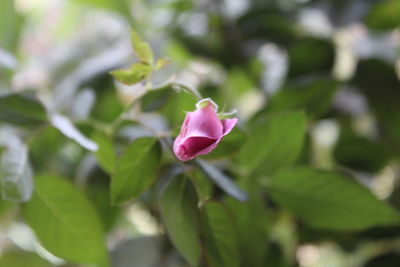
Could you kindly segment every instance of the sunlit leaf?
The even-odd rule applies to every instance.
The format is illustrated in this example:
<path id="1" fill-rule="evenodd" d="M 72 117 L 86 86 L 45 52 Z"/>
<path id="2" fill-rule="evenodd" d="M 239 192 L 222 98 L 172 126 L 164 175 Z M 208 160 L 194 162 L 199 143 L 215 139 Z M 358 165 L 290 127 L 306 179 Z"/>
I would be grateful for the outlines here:
<path id="1" fill-rule="evenodd" d="M 97 143 L 98 147 L 98 149 L 95 153 L 96 158 L 98 162 L 103 169 L 110 174 L 114 173 L 116 162 L 116 155 L 114 147 L 112 141 L 108 136 L 103 133 L 99 132 L 96 132 L 93 137 L 93 140 Z"/>
<path id="2" fill-rule="evenodd" d="M 83 135 L 75 126 L 68 117 L 61 115 L 57 114 L 53 114 L 55 115 L 52 115 L 51 120 L 52 125 L 56 128 L 63 134 L 67 137 L 75 141 L 80 145 L 85 148 L 91 151 L 97 151 L 98 147 L 98 145 L 93 141 Z"/>
<path id="3" fill-rule="evenodd" d="M 42 245 L 53 254 L 57 256 L 73 262 L 90 263 L 96 263 L 106 267 L 108 262 L 108 257 L 105 250 L 105 242 L 103 238 L 103 233 L 99 219 L 92 206 L 85 196 L 68 182 L 62 178 L 49 176 L 41 176 L 35 178 L 35 190 L 32 199 L 23 206 L 23 215 L 28 225 L 32 228 Z"/>
<path id="4" fill-rule="evenodd" d="M 199 214 L 197 206 L 198 199 L 197 198 L 195 189 L 188 179 L 181 175 L 172 178 L 168 185 L 165 187 L 160 196 L 159 203 L 161 214 L 167 233 L 172 242 L 185 259 L 193 266 L 197 266 L 200 260 L 201 251 L 199 235 Z"/>
<path id="5" fill-rule="evenodd" d="M 159 70 L 163 68 L 170 63 L 171 60 L 168 58 L 159 58 L 156 62 L 154 68 L 157 70 Z"/>
<path id="6" fill-rule="evenodd" d="M 301 167 L 283 171 L 274 176 L 271 182 L 267 184 L 271 197 L 281 205 L 294 213 L 302 220 L 306 223 L 316 228 L 346 231 L 363 230 L 374 226 L 395 225 L 400 224 L 400 216 L 397 211 L 385 203 L 379 200 L 367 189 L 354 181 L 350 178 L 338 173 L 318 170 L 307 167 Z"/>
<path id="7" fill-rule="evenodd" d="M 131 34 L 131 41 L 133 49 L 136 55 L 139 59 L 142 62 L 146 64 L 151 66 L 153 64 L 154 58 L 152 50 L 148 43 L 147 43 L 141 39 L 139 35 L 134 31 L 132 29 Z"/>
<path id="8" fill-rule="evenodd" d="M 141 62 L 137 62 L 139 63 L 134 63 L 129 69 L 125 70 L 118 70 L 110 72 L 110 73 L 114 78 L 120 82 L 128 85 L 132 85 L 146 79 L 151 71 L 151 66 Z"/>
<path id="9" fill-rule="evenodd" d="M 136 140 L 128 146 L 117 161 L 115 174 L 113 175 L 111 185 L 111 199 L 114 204 L 119 204 L 128 201 L 141 195 L 154 181 L 157 175 L 157 169 L 161 156 L 161 147 L 156 138 L 150 137 L 144 137 Z"/>

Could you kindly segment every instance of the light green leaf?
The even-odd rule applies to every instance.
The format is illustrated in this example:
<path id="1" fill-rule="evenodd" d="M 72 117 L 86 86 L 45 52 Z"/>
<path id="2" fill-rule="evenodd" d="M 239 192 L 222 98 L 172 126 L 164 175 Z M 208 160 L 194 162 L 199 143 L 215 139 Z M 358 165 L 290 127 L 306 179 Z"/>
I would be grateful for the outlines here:
<path id="1" fill-rule="evenodd" d="M 95 263 L 106 267 L 108 263 L 108 257 L 106 253 L 104 240 L 100 222 L 91 204 L 80 191 L 79 191 L 68 182 L 58 177 L 46 176 L 36 177 L 35 184 L 35 190 L 32 199 L 27 203 L 23 205 L 23 215 L 28 225 L 32 228 L 42 245 L 53 254 L 57 256 L 73 262 L 88 263 Z"/>
<path id="2" fill-rule="evenodd" d="M 145 63 L 139 62 L 138 63 L 134 63 L 129 69 L 125 70 L 118 70 L 110 72 L 110 73 L 114 78 L 120 82 L 125 84 L 130 85 L 137 83 L 147 78 L 149 74 L 151 71 L 151 67 Z"/>
<path id="3" fill-rule="evenodd" d="M 108 136 L 103 133 L 99 132 L 96 132 L 93 137 L 93 139 L 97 144 L 99 149 L 95 152 L 95 156 L 99 164 L 107 173 L 111 174 L 114 172 L 116 164 L 116 156 L 114 147 L 112 141 Z"/>
<path id="4" fill-rule="evenodd" d="M 168 58 L 162 57 L 164 58 L 160 58 L 156 61 L 155 66 L 155 70 L 159 70 L 163 68 L 170 63 L 171 60 Z"/>
<path id="5" fill-rule="evenodd" d="M 375 5 L 371 8 L 369 13 L 366 18 L 366 23 L 368 27 L 374 30 L 390 30 L 400 26 L 400 2 L 396 0 L 385 0 L 383 1 L 377 1 Z"/>
<path id="6" fill-rule="evenodd" d="M 33 267 L 51 267 L 51 265 L 43 259 L 36 254 L 22 251 L 16 251 L 18 250 L 14 251 L 8 251 L 3 254 L 0 258 L 0 266 L 9 267 L 28 267 L 26 266 Z"/>
<path id="7" fill-rule="evenodd" d="M 0 47 L 1 47 L 9 51 L 14 51 L 18 45 L 17 45 L 19 37 L 22 22 L 22 18 L 16 11 L 15 6 L 15 0 L 1 0 L 0 3 Z"/>
<path id="8" fill-rule="evenodd" d="M 162 192 L 159 201 L 159 203 L 162 219 L 166 228 L 167 233 L 172 242 L 185 259 L 189 262 L 191 266 L 197 266 L 199 262 L 201 252 L 199 236 L 199 217 L 197 205 L 198 200 L 195 189 L 188 179 L 181 175 L 172 178 L 172 179 Z"/>
<path id="9" fill-rule="evenodd" d="M 20 93 L 13 93 L 0 96 L 0 123 L 7 123 L 14 124 L 19 126 L 23 126 L 30 127 L 38 126 L 46 122 L 47 118 L 46 111 L 44 107 L 40 101 L 30 92 L 24 92 Z"/>
<path id="10" fill-rule="evenodd" d="M 268 185 L 269 193 L 274 200 L 284 207 L 290 210 L 306 223 L 316 228 L 347 231 L 361 230 L 380 225 L 398 225 L 400 222 L 400 214 L 384 202 L 380 201 L 368 190 L 354 181 L 350 178 L 338 173 L 318 170 L 306 167 L 299 167 L 294 169 L 282 171 L 273 177 L 272 181 Z"/>
<path id="11" fill-rule="evenodd" d="M 129 145 L 118 160 L 115 174 L 112 178 L 111 185 L 111 199 L 114 204 L 120 204 L 130 200 L 139 196 L 153 183 L 156 178 L 158 165 L 161 157 L 161 147 L 156 138 L 150 137 L 144 137 L 136 140 Z"/>
<path id="12" fill-rule="evenodd" d="M 150 66 L 153 64 L 154 58 L 152 50 L 148 43 L 147 43 L 141 39 L 139 35 L 134 31 L 132 29 L 131 34 L 131 41 L 133 49 L 136 55 L 142 63 L 144 63 Z"/>
<path id="13" fill-rule="evenodd" d="M 203 226 L 206 233 L 205 236 L 205 247 L 208 266 L 213 267 L 232 267 L 239 266 L 240 261 L 239 256 L 237 234 L 233 223 L 232 222 L 233 219 L 222 204 L 215 202 L 207 202 L 203 208 L 204 221 Z"/>
<path id="14" fill-rule="evenodd" d="M 257 167 L 257 172 L 265 174 L 270 174 L 295 162 L 299 155 L 303 145 L 306 128 L 306 118 L 303 112 L 296 111 L 271 115 L 268 119 L 256 124 L 252 126 L 249 132 L 250 136 L 240 152 L 239 161 L 247 171 L 254 171 Z"/>

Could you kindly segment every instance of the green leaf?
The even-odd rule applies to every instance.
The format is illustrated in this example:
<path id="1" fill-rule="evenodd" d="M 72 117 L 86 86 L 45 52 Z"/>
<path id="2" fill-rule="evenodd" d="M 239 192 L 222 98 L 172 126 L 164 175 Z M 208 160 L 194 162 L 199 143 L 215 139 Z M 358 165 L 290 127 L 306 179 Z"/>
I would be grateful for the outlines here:
<path id="1" fill-rule="evenodd" d="M 240 264 L 237 234 L 235 231 L 234 225 L 232 222 L 233 218 L 222 204 L 215 202 L 207 202 L 202 209 L 204 218 L 203 227 L 205 230 L 205 247 L 208 266 L 213 267 L 234 267 Z"/>
<path id="2" fill-rule="evenodd" d="M 46 111 L 44 107 L 40 101 L 30 92 L 24 92 L 20 93 L 13 93 L 0 96 L 0 123 L 7 123 L 14 124 L 19 126 L 23 126 L 30 127 L 39 126 L 46 122 L 47 118 Z"/>
<path id="3" fill-rule="evenodd" d="M 36 254 L 22 251 L 6 251 L 0 258 L 0 266 L 9 267 L 27 267 L 25 266 L 34 267 L 51 267 L 50 263 L 47 262 Z"/>
<path id="4" fill-rule="evenodd" d="M 299 155 L 303 146 L 306 129 L 306 118 L 303 112 L 299 111 L 294 111 L 271 115 L 268 119 L 255 124 L 250 128 L 248 141 L 244 145 L 239 155 L 239 163 L 248 171 L 252 171 L 258 168 L 258 172 L 265 174 L 270 174 L 295 162 Z"/>
<path id="5" fill-rule="evenodd" d="M 392 155 L 384 143 L 377 140 L 365 137 L 357 134 L 350 129 L 342 126 L 341 129 L 341 134 L 337 144 L 335 147 L 333 155 L 338 163 L 349 168 L 370 172 L 378 172 L 388 163 Z"/>
<path id="6" fill-rule="evenodd" d="M 107 266 L 108 261 L 108 257 L 106 253 L 104 240 L 100 222 L 91 204 L 80 191 L 79 191 L 68 182 L 62 178 L 49 176 L 36 177 L 35 184 L 35 190 L 32 198 L 28 203 L 24 204 L 22 209 L 23 215 L 28 225 L 32 228 L 42 245 L 53 254 L 57 256 L 73 262 L 88 263 L 94 263 Z"/>
<path id="7" fill-rule="evenodd" d="M 274 200 L 297 215 L 302 220 L 306 223 L 316 228 L 346 231 L 363 230 L 374 226 L 387 225 L 398 225 L 400 222 L 400 214 L 384 202 L 380 201 L 367 189 L 354 181 L 350 178 L 338 173 L 318 170 L 306 167 L 299 167 L 294 169 L 282 171 L 273 177 L 272 181 L 268 185 L 269 193 Z"/>
<path id="8" fill-rule="evenodd" d="M 0 47 L 5 49 L 9 51 L 15 51 L 17 46 L 18 41 L 22 22 L 22 18 L 16 11 L 14 6 L 16 2 L 13 0 L 1 0 L 0 3 Z"/>
<path id="9" fill-rule="evenodd" d="M 134 31 L 132 29 L 131 34 L 131 41 L 134 52 L 141 62 L 151 66 L 153 64 L 154 58 L 152 50 L 148 43 L 147 43 L 141 39 L 139 35 Z"/>
<path id="10" fill-rule="evenodd" d="M 154 70 L 159 70 L 163 68 L 170 63 L 171 60 L 168 58 L 159 58 L 156 62 L 154 68 L 156 69 Z"/>
<path id="11" fill-rule="evenodd" d="M 33 172 L 29 161 L 28 152 L 28 148 L 16 134 L 14 131 L 8 131 L 7 128 L 0 128 L 0 145 L 4 146 L 4 150 L 0 156 L 0 175 L 1 195 L 5 200 L 14 201 L 16 202 L 29 200 L 32 194 L 33 186 L 32 178 Z"/>
<path id="12" fill-rule="evenodd" d="M 209 154 L 204 156 L 203 157 L 207 159 L 211 159 L 227 157 L 231 157 L 231 156 L 236 154 L 240 149 L 242 144 L 244 144 L 247 138 L 243 131 L 242 131 L 238 128 L 234 128 L 228 135 L 224 136 L 223 140 L 219 143 L 217 147 Z"/>
<path id="13" fill-rule="evenodd" d="M 107 173 L 111 174 L 114 172 L 116 164 L 116 156 L 114 147 L 112 141 L 108 136 L 101 132 L 96 132 L 92 138 L 96 142 L 98 146 L 98 150 L 95 153 L 96 158 L 99 164 Z"/>
<path id="14" fill-rule="evenodd" d="M 400 26 L 400 2 L 396 0 L 387 0 L 383 1 L 379 1 L 371 8 L 369 13 L 366 18 L 366 23 L 368 27 L 374 30 L 390 30 Z"/>
<path id="15" fill-rule="evenodd" d="M 138 62 L 139 63 L 134 63 L 129 69 L 125 70 L 118 70 L 110 72 L 110 73 L 114 78 L 120 82 L 128 85 L 132 85 L 141 81 L 147 78 L 151 71 L 151 66 L 147 65 L 146 63 Z"/>
<path id="16" fill-rule="evenodd" d="M 244 266 L 269 266 L 266 262 L 267 244 L 267 226 L 272 220 L 267 217 L 267 212 L 265 206 L 265 201 L 262 195 L 262 189 L 259 185 L 256 179 L 243 178 L 237 181 L 242 189 L 249 193 L 249 199 L 245 202 L 239 202 L 232 198 L 226 198 L 225 202 L 231 213 L 232 214 L 237 225 L 240 252 Z"/>
<path id="17" fill-rule="evenodd" d="M 64 135 L 69 138 L 77 142 L 78 144 L 86 149 L 94 152 L 98 150 L 98 145 L 90 139 L 83 135 L 76 127 L 68 117 L 58 114 L 53 114 L 51 117 L 51 124 L 56 128 Z"/>
<path id="18" fill-rule="evenodd" d="M 115 174 L 112 178 L 111 185 L 111 199 L 114 204 L 121 204 L 139 196 L 153 183 L 157 175 L 157 169 L 161 156 L 161 147 L 156 138 L 150 137 L 144 137 L 136 140 L 129 145 L 118 160 Z"/>
<path id="19" fill-rule="evenodd" d="M 302 38 L 300 39 L 289 47 L 288 51 L 289 63 L 290 61 L 288 75 L 292 77 L 295 76 L 306 75 L 312 73 L 322 73 L 320 72 L 329 73 L 333 66 L 335 54 L 334 46 L 330 40 L 326 40 L 312 37 L 308 37 L 306 38 Z"/>
<path id="20" fill-rule="evenodd" d="M 398 99 L 400 99 L 400 82 L 397 76 L 394 66 L 383 61 L 375 59 L 359 61 L 356 74 L 354 78 L 354 82 L 365 96 L 367 97 L 368 103 L 377 119 L 379 132 L 383 137 L 383 141 L 388 143 L 390 148 L 397 154 L 400 150 L 400 116 Z M 379 90 L 375 89 L 377 88 L 382 88 Z"/>
<path id="21" fill-rule="evenodd" d="M 247 200 L 247 194 L 238 187 L 228 176 L 223 173 L 223 171 L 216 167 L 203 160 L 199 159 L 196 159 L 195 162 L 209 179 L 216 184 L 225 192 L 238 200 L 243 202 Z"/>
<path id="22" fill-rule="evenodd" d="M 73 0 L 73 1 L 84 4 L 93 6 L 93 7 L 105 9 L 117 12 L 129 19 L 131 18 L 128 2 L 124 1 L 104 0 Z"/>
<path id="23" fill-rule="evenodd" d="M 154 90 L 147 90 L 145 94 L 141 97 L 140 102 L 141 100 L 141 107 L 143 111 L 147 112 L 156 110 L 162 107 L 169 101 L 171 97 L 174 92 L 173 92 L 172 88 L 168 87 L 165 87 L 160 89 Z"/>
<path id="24" fill-rule="evenodd" d="M 182 175 L 180 175 L 172 178 L 172 179 L 167 185 L 161 193 L 159 204 L 162 218 L 168 235 L 172 242 L 182 255 L 189 262 L 191 266 L 197 266 L 199 262 L 201 252 L 199 236 L 199 214 L 197 206 L 198 201 L 195 189 L 188 179 Z"/>
<path id="25" fill-rule="evenodd" d="M 309 117 L 319 117 L 325 114 L 330 107 L 332 98 L 335 92 L 338 87 L 338 83 L 336 81 L 325 79 L 327 80 L 322 80 L 313 81 L 313 82 L 305 86 L 287 86 L 274 95 L 272 97 L 266 108 L 267 112 L 276 112 L 288 110 L 304 109 Z"/>

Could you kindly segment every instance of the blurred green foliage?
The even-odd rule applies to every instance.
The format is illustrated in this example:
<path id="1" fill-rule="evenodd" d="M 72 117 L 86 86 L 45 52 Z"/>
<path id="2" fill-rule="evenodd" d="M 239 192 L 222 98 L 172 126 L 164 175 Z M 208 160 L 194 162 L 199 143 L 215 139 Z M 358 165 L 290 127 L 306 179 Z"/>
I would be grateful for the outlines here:
<path id="1" fill-rule="evenodd" d="M 270 266 L 337 267 L 400 266 L 400 226 L 399 211 L 400 91 L 400 2 L 396 0 L 361 0 L 343 1 L 321 0 L 272 0 L 200 1 L 178 0 L 101 0 L 47 1 L 0 0 L 0 236 L 0 267 L 46 266 L 166 266 L 257 267 Z M 237 109 L 238 124 L 211 153 L 188 162 L 179 162 L 172 153 L 172 141 L 178 134 L 186 112 L 194 110 L 197 100 L 210 97 L 218 104 L 221 114 Z"/>

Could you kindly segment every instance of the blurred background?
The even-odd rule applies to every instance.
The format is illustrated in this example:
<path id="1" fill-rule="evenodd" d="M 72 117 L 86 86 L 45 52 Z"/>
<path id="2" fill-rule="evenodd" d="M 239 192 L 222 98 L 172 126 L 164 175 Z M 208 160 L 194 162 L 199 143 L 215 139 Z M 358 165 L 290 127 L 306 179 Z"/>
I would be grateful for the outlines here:
<path id="1" fill-rule="evenodd" d="M 0 0 L 0 95 L 23 92 L 34 93 L 51 113 L 64 114 L 80 132 L 73 142 L 67 141 L 53 128 L 29 130 L 21 134 L 28 141 L 30 161 L 35 173 L 49 172 L 68 177 L 90 197 L 99 213 L 107 233 L 107 244 L 113 267 L 142 266 L 188 266 L 176 252 L 170 252 L 170 244 L 162 238 L 164 232 L 149 202 L 141 201 L 122 207 L 110 206 L 108 198 L 108 175 L 96 166 L 96 159 L 85 149 L 92 150 L 91 128 L 112 124 L 128 104 L 144 93 L 144 84 L 129 86 L 116 82 L 107 72 L 126 67 L 137 61 L 130 44 L 130 28 L 135 29 L 152 47 L 156 56 L 172 59 L 166 67 L 150 76 L 153 87 L 161 86 L 172 78 L 198 90 L 203 97 L 210 97 L 227 111 L 237 109 L 240 123 L 229 144 L 241 139 L 242 131 L 252 138 L 246 127 L 265 113 L 297 109 L 304 109 L 308 119 L 308 135 L 299 162 L 327 170 L 339 166 L 352 174 L 378 198 L 400 208 L 400 167 L 398 161 L 400 147 L 400 1 L 396 0 L 168 0 L 35 0 Z M 245 264 L 241 266 L 302 266 L 307 267 L 400 266 L 400 228 L 384 228 L 349 233 L 320 230 L 298 224 L 291 213 L 281 211 L 274 214 L 274 224 L 266 226 L 271 234 L 262 242 L 268 244 L 268 260 Z M 18 207 L 3 199 L 0 203 L 0 267 L 36 266 L 96 266 L 72 264 L 53 255 L 40 245 L 30 229 L 18 216 Z M 177 134 L 184 112 L 162 112 L 143 115 L 148 124 L 159 130 Z M 138 136 L 149 135 L 147 128 L 125 124 L 120 127 L 118 140 L 134 140 Z M 184 111 L 192 110 L 194 101 L 182 93 L 169 100 Z M 0 123 L 0 144 L 10 141 L 9 125 Z M 12 121 L 5 112 L 5 104 L 0 101 L 0 119 Z"/>

